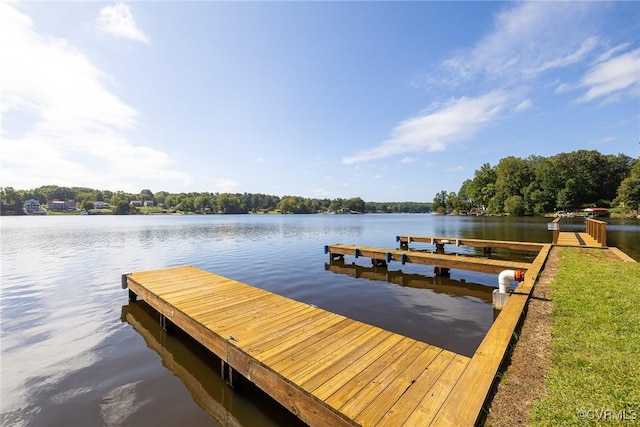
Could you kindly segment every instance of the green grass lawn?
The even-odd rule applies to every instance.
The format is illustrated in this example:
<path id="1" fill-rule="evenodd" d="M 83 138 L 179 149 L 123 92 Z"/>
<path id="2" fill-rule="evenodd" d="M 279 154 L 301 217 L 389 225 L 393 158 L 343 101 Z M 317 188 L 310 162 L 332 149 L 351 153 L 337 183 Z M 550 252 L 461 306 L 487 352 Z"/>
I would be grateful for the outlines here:
<path id="1" fill-rule="evenodd" d="M 562 250 L 559 270 L 551 284 L 551 297 L 553 302 L 551 340 L 552 366 L 546 378 L 547 395 L 532 407 L 530 424 L 534 426 L 633 425 L 640 424 L 640 263 L 613 262 L 605 258 L 605 252 L 597 250 L 587 251 L 567 248 Z"/>

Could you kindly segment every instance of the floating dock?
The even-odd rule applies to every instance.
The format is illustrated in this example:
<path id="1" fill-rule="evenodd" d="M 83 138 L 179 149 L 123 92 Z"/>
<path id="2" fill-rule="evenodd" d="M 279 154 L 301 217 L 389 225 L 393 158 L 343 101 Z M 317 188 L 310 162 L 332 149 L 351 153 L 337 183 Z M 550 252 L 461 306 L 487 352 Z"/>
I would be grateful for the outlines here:
<path id="1" fill-rule="evenodd" d="M 123 286 L 129 289 L 131 301 L 140 297 L 160 313 L 162 325 L 169 330 L 174 326 L 180 328 L 218 356 L 223 362 L 223 373 L 231 382 L 235 372 L 241 374 L 311 426 L 342 426 L 353 425 L 374 426 L 429 425 L 438 415 L 470 363 L 470 358 L 303 303 L 192 267 L 188 266 L 123 275 Z"/>
<path id="2" fill-rule="evenodd" d="M 526 270 L 532 267 L 530 263 L 490 259 L 467 256 L 438 254 L 415 251 L 388 249 L 360 246 L 339 244 L 325 246 L 325 253 L 329 254 L 331 259 L 348 255 L 356 257 L 363 257 L 372 259 L 373 262 L 388 263 L 392 261 L 398 262 L 402 264 L 409 263 L 428 265 L 432 265 L 437 268 L 448 269 L 459 269 L 486 273 L 497 274 L 504 270 Z M 544 245 L 537 250 L 539 251 Z"/>

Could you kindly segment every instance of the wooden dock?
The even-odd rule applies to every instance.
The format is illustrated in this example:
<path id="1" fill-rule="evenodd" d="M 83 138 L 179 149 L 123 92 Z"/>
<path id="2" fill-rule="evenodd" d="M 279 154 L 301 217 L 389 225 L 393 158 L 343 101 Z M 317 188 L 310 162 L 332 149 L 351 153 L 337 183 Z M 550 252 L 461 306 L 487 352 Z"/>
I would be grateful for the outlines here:
<path id="1" fill-rule="evenodd" d="M 600 248 L 607 248 L 606 239 L 606 222 L 590 218 L 586 218 L 585 223 L 586 232 L 576 232 L 560 231 L 562 218 L 557 218 L 551 223 L 553 226 L 553 244 L 561 246 L 581 247 Z"/>
<path id="2" fill-rule="evenodd" d="M 427 265 L 432 265 L 438 268 L 457 269 L 487 273 L 497 274 L 504 270 L 510 269 L 519 270 L 526 270 L 532 265 L 529 263 L 491 259 L 466 256 L 438 254 L 415 251 L 388 249 L 340 244 L 325 246 L 325 252 L 330 254 L 330 259 L 334 259 L 336 256 L 343 257 L 346 255 L 369 258 L 373 260 L 387 263 L 393 261 L 403 263 L 411 263 Z"/>
<path id="3" fill-rule="evenodd" d="M 174 326 L 180 328 L 223 360 L 223 372 L 231 381 L 235 372 L 241 374 L 311 426 L 342 426 L 352 425 L 375 426 L 429 426 L 440 413 L 470 363 L 470 358 L 366 324 L 226 278 L 193 267 L 187 266 L 123 275 L 123 286 L 129 289 L 131 301 L 140 297 L 160 313 L 162 325 L 169 330 Z"/>
<path id="4" fill-rule="evenodd" d="M 598 248 L 602 246 L 587 233 L 583 232 L 564 232 L 560 231 L 556 245 L 562 246 L 581 247 L 587 247 Z"/>
<path id="5" fill-rule="evenodd" d="M 400 243 L 401 248 L 407 247 L 410 242 L 423 243 L 433 245 L 450 245 L 489 248 L 500 248 L 514 250 L 532 251 L 537 252 L 543 248 L 544 244 L 540 243 L 532 242 L 504 241 L 480 239 L 454 238 L 426 236 L 396 236 L 396 241 Z"/>

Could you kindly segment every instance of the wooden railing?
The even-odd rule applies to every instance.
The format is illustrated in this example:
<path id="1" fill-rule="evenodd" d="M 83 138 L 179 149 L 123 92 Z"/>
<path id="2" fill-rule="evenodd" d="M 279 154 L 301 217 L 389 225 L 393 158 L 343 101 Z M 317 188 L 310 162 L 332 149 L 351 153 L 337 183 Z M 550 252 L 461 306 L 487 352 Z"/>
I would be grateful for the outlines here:
<path id="1" fill-rule="evenodd" d="M 599 243 L 602 247 L 606 247 L 606 222 L 598 220 L 591 218 L 587 218 L 586 223 L 587 233 Z"/>
<path id="2" fill-rule="evenodd" d="M 552 222 L 552 224 L 556 224 L 554 225 L 553 234 L 553 238 L 552 243 L 557 245 L 559 236 L 560 230 L 560 222 L 561 218 L 557 216 Z"/>

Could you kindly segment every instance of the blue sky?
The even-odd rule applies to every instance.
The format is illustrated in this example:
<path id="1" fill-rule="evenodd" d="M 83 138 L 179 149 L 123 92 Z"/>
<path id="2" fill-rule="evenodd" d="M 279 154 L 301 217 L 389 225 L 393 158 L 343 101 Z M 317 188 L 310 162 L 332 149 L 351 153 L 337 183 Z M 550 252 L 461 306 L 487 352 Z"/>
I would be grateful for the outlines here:
<path id="1" fill-rule="evenodd" d="M 138 192 L 143 189 L 174 191 L 245 192 L 325 198 L 361 197 L 368 201 L 430 201 L 439 190 L 454 191 L 484 163 L 495 164 L 505 156 L 550 155 L 582 149 L 595 149 L 606 154 L 640 156 L 640 2 L 623 2 L 24 2 L 0 2 L 1 124 L 0 185 L 23 190 L 49 184 Z"/>

